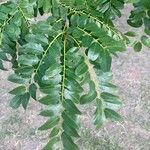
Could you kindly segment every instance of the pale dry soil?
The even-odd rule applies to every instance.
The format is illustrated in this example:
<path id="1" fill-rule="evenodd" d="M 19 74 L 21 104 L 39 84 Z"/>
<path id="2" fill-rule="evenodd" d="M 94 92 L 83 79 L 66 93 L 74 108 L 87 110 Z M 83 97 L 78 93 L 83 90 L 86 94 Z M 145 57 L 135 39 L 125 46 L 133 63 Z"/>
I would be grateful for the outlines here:
<path id="1" fill-rule="evenodd" d="M 134 49 L 128 48 L 126 52 L 119 54 L 119 58 L 114 58 L 113 65 L 114 83 L 118 85 L 119 89 L 119 94 L 123 101 L 123 106 L 120 111 L 125 121 L 119 122 L 115 122 L 107 123 L 101 130 L 96 130 L 91 121 L 93 110 L 93 105 L 84 106 L 81 110 L 82 110 L 83 114 L 81 117 L 81 128 L 80 132 L 81 138 L 77 141 L 80 146 L 81 150 L 149 150 L 150 148 L 150 85 L 150 51 L 145 48 L 142 52 L 138 53 L 133 52 Z M 0 150 L 41 150 L 42 146 L 47 142 L 47 134 L 44 132 L 40 132 L 36 129 L 43 123 L 44 119 L 38 115 L 39 111 L 41 110 L 42 106 L 31 100 L 27 111 L 25 112 L 21 107 L 17 110 L 13 110 L 8 106 L 10 101 L 11 97 L 8 93 L 15 85 L 7 81 L 7 77 L 12 72 L 4 72 L 0 71 Z M 128 28 L 125 24 L 124 19 L 120 19 L 116 24 L 123 30 Z M 131 8 L 126 8 L 126 13 Z"/>

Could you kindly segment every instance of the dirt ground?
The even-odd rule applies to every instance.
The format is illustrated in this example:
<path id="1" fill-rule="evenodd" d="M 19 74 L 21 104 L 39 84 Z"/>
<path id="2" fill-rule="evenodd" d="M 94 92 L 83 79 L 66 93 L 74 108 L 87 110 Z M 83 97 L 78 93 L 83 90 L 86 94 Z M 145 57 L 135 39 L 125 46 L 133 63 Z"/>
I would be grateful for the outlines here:
<path id="1" fill-rule="evenodd" d="M 113 64 L 114 82 L 119 88 L 119 94 L 123 101 L 123 106 L 120 112 L 125 120 L 121 122 L 114 122 L 108 123 L 100 130 L 96 130 L 92 124 L 91 120 L 91 115 L 92 111 L 91 109 L 91 105 L 82 108 L 83 114 L 81 117 L 82 123 L 82 127 L 80 131 L 81 138 L 78 142 L 80 145 L 81 150 L 149 150 L 150 148 L 150 85 L 150 51 L 146 48 L 140 52 L 136 53 L 129 47 L 125 53 L 119 54 L 119 58 L 114 58 Z M 47 135 L 45 132 L 41 132 L 37 131 L 37 129 L 43 121 L 43 118 L 38 115 L 39 111 L 40 111 L 42 106 L 31 100 L 27 112 L 25 112 L 21 107 L 17 110 L 13 110 L 8 106 L 11 96 L 7 93 L 15 86 L 6 80 L 10 72 L 4 72 L 0 71 L 0 150 L 41 150 L 41 147 L 46 143 Z M 126 17 L 125 13 L 122 20 L 117 21 L 117 25 L 122 29 L 120 30 L 125 30 L 129 27 L 125 25 L 124 17 L 125 19 Z M 130 8 L 126 7 L 125 12 L 129 12 Z"/>

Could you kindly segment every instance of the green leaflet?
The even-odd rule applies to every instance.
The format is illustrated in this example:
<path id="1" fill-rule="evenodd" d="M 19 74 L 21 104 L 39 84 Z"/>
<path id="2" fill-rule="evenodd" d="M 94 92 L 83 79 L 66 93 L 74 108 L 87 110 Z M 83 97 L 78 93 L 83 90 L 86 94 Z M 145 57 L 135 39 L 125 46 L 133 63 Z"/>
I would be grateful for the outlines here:
<path id="1" fill-rule="evenodd" d="M 32 66 L 21 66 L 17 68 L 16 68 L 15 72 L 18 74 L 21 74 L 23 78 L 24 77 L 27 77 L 28 78 L 29 76 L 30 78 L 33 73 L 34 69 Z"/>
<path id="2" fill-rule="evenodd" d="M 72 101 L 73 100 L 66 99 L 64 102 L 64 106 L 66 110 L 74 114 L 81 114 L 81 113 Z"/>
<path id="3" fill-rule="evenodd" d="M 44 50 L 43 51 L 43 47 L 39 44 L 35 43 L 29 43 L 27 44 L 22 46 L 19 51 L 25 53 L 35 54 L 38 55 L 42 54 Z"/>
<path id="4" fill-rule="evenodd" d="M 91 90 L 90 94 L 84 95 L 81 97 L 80 102 L 81 104 L 85 104 L 90 102 L 94 100 L 96 98 L 97 94 L 94 90 L 93 93 Z"/>
<path id="5" fill-rule="evenodd" d="M 40 115 L 46 117 L 53 116 L 54 114 L 55 113 L 51 110 L 45 110 L 41 111 Z"/>
<path id="6" fill-rule="evenodd" d="M 29 92 L 32 98 L 36 100 L 36 95 L 37 87 L 34 83 L 30 85 L 29 88 Z"/>
<path id="7" fill-rule="evenodd" d="M 42 111 L 41 111 L 40 115 L 46 117 L 48 117 L 59 116 L 61 111 L 61 106 L 58 104 L 54 105 L 49 106 L 47 109 L 46 109 Z"/>
<path id="8" fill-rule="evenodd" d="M 58 64 L 53 64 L 52 66 L 48 68 L 45 74 L 50 77 L 53 77 L 61 72 L 61 66 Z"/>
<path id="9" fill-rule="evenodd" d="M 150 38 L 149 38 L 146 36 L 142 36 L 141 39 L 142 43 L 147 47 L 150 48 Z"/>
<path id="10" fill-rule="evenodd" d="M 101 50 L 104 49 L 100 46 L 102 45 L 99 45 L 96 41 L 95 43 L 91 43 L 93 44 L 89 47 L 88 54 L 88 56 L 90 60 L 95 61 L 101 54 Z"/>
<path id="11" fill-rule="evenodd" d="M 23 108 L 26 110 L 29 100 L 30 96 L 29 93 L 26 93 L 21 95 L 16 95 L 10 102 L 10 107 L 14 108 L 15 109 L 19 108 L 22 103 Z"/>
<path id="12" fill-rule="evenodd" d="M 102 101 L 103 100 L 97 99 L 96 102 L 97 102 L 97 106 L 96 110 L 94 114 L 94 118 L 93 118 L 95 126 L 98 128 L 102 127 L 102 126 L 105 122 L 106 121 L 106 117 L 104 111 L 104 107 Z"/>
<path id="13" fill-rule="evenodd" d="M 25 38 L 27 42 L 31 42 L 32 41 L 34 43 L 39 43 L 43 46 L 47 45 L 48 44 L 48 40 L 45 35 L 37 34 L 38 33 L 34 34 L 27 34 Z"/>
<path id="14" fill-rule="evenodd" d="M 85 63 L 81 63 L 81 65 L 80 63 L 77 69 L 76 67 L 75 74 L 78 76 L 82 75 L 88 71 L 88 67 Z"/>
<path id="15" fill-rule="evenodd" d="M 26 91 L 26 87 L 24 86 L 20 86 L 10 91 L 9 93 L 15 95 L 21 95 L 25 93 Z"/>
<path id="16" fill-rule="evenodd" d="M 145 33 L 148 35 L 150 35 L 150 18 L 149 17 L 145 17 L 144 20 L 145 29 Z"/>
<path id="17" fill-rule="evenodd" d="M 56 136 L 56 134 L 57 136 L 60 131 L 59 128 L 55 127 L 57 128 L 53 128 L 49 136 L 51 138 Z"/>
<path id="18" fill-rule="evenodd" d="M 70 90 L 65 90 L 65 98 L 67 99 L 71 99 L 73 102 L 78 104 L 80 100 L 80 95 L 79 94 L 81 93 L 74 92 L 68 91 Z"/>
<path id="19" fill-rule="evenodd" d="M 42 150 L 53 150 L 53 147 L 56 142 L 60 140 L 59 139 L 58 137 L 53 137 L 55 138 L 52 138 Z"/>
<path id="20" fill-rule="evenodd" d="M 59 96 L 55 95 L 48 95 L 44 97 L 39 100 L 40 103 L 47 105 L 53 104 L 57 104 L 59 99 Z"/>
<path id="21" fill-rule="evenodd" d="M 70 149 L 74 150 L 78 150 L 77 144 L 76 146 L 75 144 L 71 138 L 70 139 L 70 135 L 69 137 L 65 132 L 64 134 L 63 132 L 62 137 L 64 148 L 65 150 Z"/>
<path id="22" fill-rule="evenodd" d="M 23 94 L 25 95 L 21 95 L 21 99 L 23 108 L 26 110 L 29 102 L 30 96 L 30 94 L 28 93 Z"/>
<path id="23" fill-rule="evenodd" d="M 111 103 L 118 104 L 122 103 L 121 102 L 119 97 L 111 94 L 110 93 L 102 92 L 101 94 L 101 98 L 102 97 L 104 101 Z"/>
<path id="24" fill-rule="evenodd" d="M 65 80 L 65 85 L 67 88 L 68 89 L 71 91 L 82 92 L 83 90 L 83 89 L 79 83 L 75 80 L 72 78 L 67 79 L 69 80 Z"/>
<path id="25" fill-rule="evenodd" d="M 19 56 L 18 61 L 20 64 L 25 65 L 32 66 L 38 64 L 39 60 L 37 56 L 33 55 L 31 55 L 25 54 L 27 55 L 23 55 Z"/>
<path id="26" fill-rule="evenodd" d="M 20 96 L 15 96 L 10 102 L 10 107 L 11 107 L 15 109 L 19 108 L 19 106 L 20 106 L 22 101 Z"/>
<path id="27" fill-rule="evenodd" d="M 134 37 L 138 35 L 134 32 L 130 31 L 128 32 L 126 32 L 125 35 L 130 37 Z"/>
<path id="28" fill-rule="evenodd" d="M 107 51 L 106 51 L 102 53 L 102 56 L 100 62 L 101 70 L 105 72 L 109 72 L 111 68 L 111 65 L 112 59 L 110 55 Z"/>
<path id="29" fill-rule="evenodd" d="M 46 130 L 52 128 L 59 122 L 59 118 L 58 117 L 54 117 L 50 119 L 46 122 L 46 123 L 39 128 L 39 130 Z"/>
<path id="30" fill-rule="evenodd" d="M 28 82 L 30 80 L 20 77 L 22 76 L 20 76 L 16 74 L 13 74 L 9 76 L 8 79 L 9 81 L 20 84 L 24 84 Z"/>
<path id="31" fill-rule="evenodd" d="M 50 94 L 51 96 L 51 94 L 55 96 L 59 93 L 60 89 L 61 89 L 60 86 L 54 86 L 56 87 L 52 86 L 43 86 L 45 87 L 41 87 L 40 90 L 42 92 L 46 94 Z"/>
<path id="32" fill-rule="evenodd" d="M 71 136 L 74 137 L 79 138 L 80 136 L 78 134 L 77 130 L 72 127 L 70 127 L 72 126 L 66 123 L 63 123 L 63 127 L 67 135 L 71 137 Z"/>
<path id="33" fill-rule="evenodd" d="M 142 47 L 142 46 L 141 42 L 137 42 L 134 46 L 135 53 L 136 52 L 137 52 L 141 51 Z"/>
<path id="34" fill-rule="evenodd" d="M 91 44 L 93 40 L 94 39 L 90 36 L 86 35 L 82 38 L 82 45 L 85 47 L 89 47 L 89 44 Z M 95 51 L 98 51 L 96 50 L 93 52 L 93 50 L 91 48 L 92 57 L 94 52 L 94 56 L 95 55 Z M 90 49 L 89 52 L 90 53 Z M 96 52 L 96 54 L 97 54 L 97 53 Z M 89 54 L 89 55 L 90 55 L 91 54 Z"/>
<path id="35" fill-rule="evenodd" d="M 70 126 L 71 127 L 75 129 L 79 129 L 79 126 L 76 121 L 76 117 L 69 115 L 67 112 L 63 112 L 62 116 L 64 120 L 64 122 L 68 122 Z"/>
<path id="36" fill-rule="evenodd" d="M 88 94 L 83 95 L 80 99 L 80 104 L 85 104 L 91 102 L 96 98 L 97 94 L 97 92 L 95 90 L 95 85 L 93 81 L 91 81 L 90 84 L 90 89 L 88 93 Z"/>
<path id="37" fill-rule="evenodd" d="M 113 121 L 118 121 L 122 119 L 120 115 L 113 110 L 105 108 L 107 109 L 104 110 L 106 117 L 107 118 L 108 118 Z"/>

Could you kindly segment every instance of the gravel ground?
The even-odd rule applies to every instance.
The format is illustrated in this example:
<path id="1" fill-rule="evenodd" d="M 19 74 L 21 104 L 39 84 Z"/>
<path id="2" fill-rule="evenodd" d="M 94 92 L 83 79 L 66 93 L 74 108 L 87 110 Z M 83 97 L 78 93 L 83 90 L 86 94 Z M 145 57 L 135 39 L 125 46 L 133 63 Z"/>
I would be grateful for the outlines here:
<path id="1" fill-rule="evenodd" d="M 125 53 L 119 54 L 119 58 L 114 58 L 113 65 L 114 83 L 118 85 L 119 89 L 119 94 L 123 101 L 123 106 L 120 112 L 123 115 L 124 121 L 120 122 L 114 122 L 108 123 L 100 130 L 96 130 L 92 124 L 90 119 L 92 110 L 91 109 L 91 105 L 84 107 L 83 111 L 83 115 L 81 117 L 82 123 L 81 134 L 81 138 L 78 142 L 82 150 L 150 150 L 149 140 L 150 142 L 150 101 L 149 103 L 150 95 L 150 51 L 145 48 L 142 52 L 136 53 L 129 47 Z M 8 105 L 9 101 L 11 97 L 8 93 L 14 85 L 6 80 L 10 72 L 4 72 L 0 71 L 0 112 L 0 150 L 40 150 L 44 143 L 46 142 L 47 136 L 44 132 L 37 131 L 37 129 L 43 121 L 42 117 L 38 116 L 41 106 L 33 101 L 31 101 L 26 113 L 21 107 L 17 110 L 12 110 Z M 126 30 L 128 28 L 124 22 L 124 17 L 126 18 L 125 14 L 123 18 L 116 23 L 122 30 Z M 126 7 L 125 12 L 129 12 L 130 8 Z"/>

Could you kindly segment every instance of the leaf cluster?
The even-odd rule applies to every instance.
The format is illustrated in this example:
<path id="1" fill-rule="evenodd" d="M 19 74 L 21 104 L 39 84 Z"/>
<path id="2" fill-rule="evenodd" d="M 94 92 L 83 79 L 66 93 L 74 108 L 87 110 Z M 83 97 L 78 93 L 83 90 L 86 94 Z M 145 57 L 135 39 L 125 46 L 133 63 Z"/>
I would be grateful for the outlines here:
<path id="1" fill-rule="evenodd" d="M 149 48 L 150 48 L 150 4 L 149 0 L 135 0 L 137 1 L 133 1 L 133 5 L 134 9 L 131 12 L 129 19 L 128 18 L 127 23 L 131 26 L 135 28 L 144 28 L 144 32 L 142 36 L 140 34 L 140 40 L 137 41 L 136 39 L 134 42 L 134 50 L 138 52 L 142 50 L 143 45 Z M 138 36 L 138 34 L 134 32 L 127 32 L 126 35 L 133 38 L 134 37 Z"/>
<path id="2" fill-rule="evenodd" d="M 49 142 L 42 150 L 61 149 L 68 150 L 72 149 L 74 150 L 79 149 L 76 144 L 76 140 L 79 136 L 78 131 L 80 127 L 79 121 L 79 117 L 82 113 L 79 109 L 79 105 L 91 103 L 95 104 L 95 112 L 93 115 L 93 121 L 96 127 L 100 127 L 109 120 L 120 120 L 121 116 L 116 111 L 121 107 L 121 101 L 117 94 L 117 88 L 112 81 L 111 64 L 113 56 L 117 56 L 117 53 L 124 51 L 128 40 L 127 36 L 134 35 L 134 32 L 123 34 L 114 27 L 113 20 L 117 17 L 121 17 L 121 10 L 125 4 L 124 0 L 38 0 L 11 0 L 8 2 L 0 5 L 0 69 L 7 70 L 2 63 L 8 60 L 12 65 L 13 74 L 9 76 L 8 80 L 12 82 L 16 83 L 17 87 L 9 92 L 14 96 L 10 102 L 10 106 L 15 109 L 21 106 L 26 109 L 31 98 L 46 106 L 39 114 L 47 118 L 47 121 L 38 130 L 48 130 L 50 134 L 48 138 Z M 141 26 L 144 21 L 145 33 L 149 34 L 149 8 L 144 2 L 135 4 L 136 10 L 132 12 L 128 22 L 132 26 L 137 27 Z M 149 47 L 149 41 L 145 35 L 142 39 L 143 44 Z M 44 15 L 48 15 L 47 19 L 40 21 L 37 18 Z M 139 49 L 141 43 L 134 45 Z M 135 17 L 141 13 L 141 18 Z"/>

